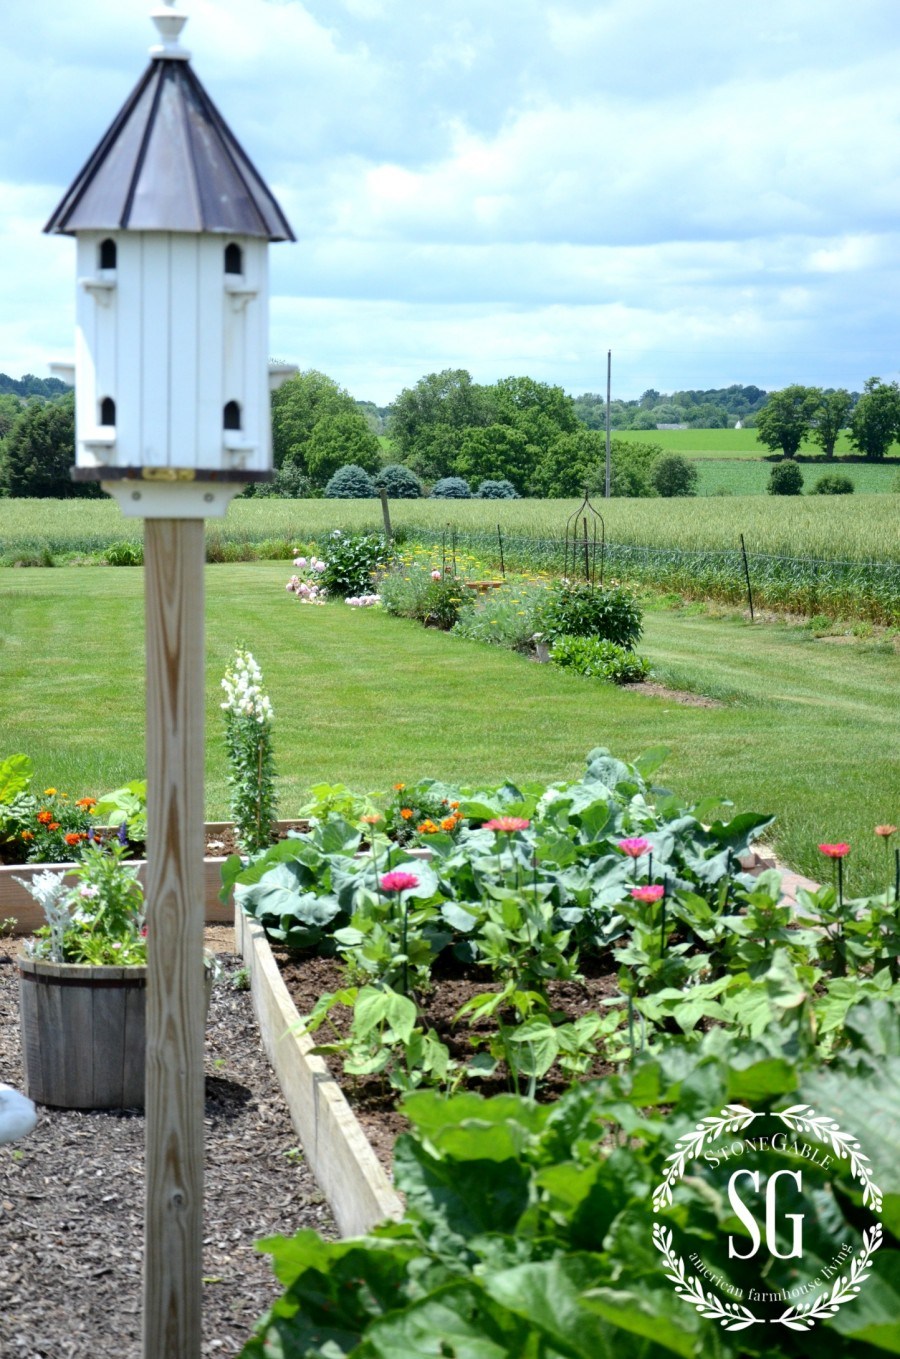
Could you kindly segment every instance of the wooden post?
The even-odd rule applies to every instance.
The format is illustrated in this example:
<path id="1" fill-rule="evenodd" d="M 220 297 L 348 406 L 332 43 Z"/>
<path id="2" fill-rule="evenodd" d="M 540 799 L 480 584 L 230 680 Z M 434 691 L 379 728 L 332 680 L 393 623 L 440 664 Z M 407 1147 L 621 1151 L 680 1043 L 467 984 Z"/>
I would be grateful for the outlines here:
<path id="1" fill-rule="evenodd" d="M 393 540 L 393 535 L 389 509 L 387 493 L 385 489 L 381 489 L 379 493 L 383 514 L 384 530 L 387 542 L 391 544 Z"/>
<path id="2" fill-rule="evenodd" d="M 147 885 L 148 967 L 147 1019 L 145 1256 L 144 1261 L 143 1359 L 199 1359 L 201 1348 L 204 1075 L 203 904 L 204 634 L 204 521 L 197 519 L 147 519 L 145 523 L 145 614 L 147 669 L 148 880 Z"/>

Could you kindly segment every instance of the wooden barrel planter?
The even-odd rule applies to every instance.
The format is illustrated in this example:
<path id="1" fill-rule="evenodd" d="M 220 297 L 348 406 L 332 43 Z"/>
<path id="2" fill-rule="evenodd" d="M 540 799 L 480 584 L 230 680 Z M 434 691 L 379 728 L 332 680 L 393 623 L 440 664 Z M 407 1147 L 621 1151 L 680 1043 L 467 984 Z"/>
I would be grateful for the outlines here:
<path id="1" fill-rule="evenodd" d="M 116 967 L 54 963 L 20 956 L 19 963 L 20 1017 L 26 1094 L 37 1103 L 71 1109 L 123 1108 L 143 1107 L 145 1071 L 146 966 Z"/>
<path id="2" fill-rule="evenodd" d="M 62 964 L 22 956 L 18 959 L 21 1033 L 26 1094 L 38 1104 L 70 1109 L 143 1108 L 145 1095 L 147 968 Z M 212 987 L 212 972 L 207 967 L 205 977 L 207 1011 Z"/>

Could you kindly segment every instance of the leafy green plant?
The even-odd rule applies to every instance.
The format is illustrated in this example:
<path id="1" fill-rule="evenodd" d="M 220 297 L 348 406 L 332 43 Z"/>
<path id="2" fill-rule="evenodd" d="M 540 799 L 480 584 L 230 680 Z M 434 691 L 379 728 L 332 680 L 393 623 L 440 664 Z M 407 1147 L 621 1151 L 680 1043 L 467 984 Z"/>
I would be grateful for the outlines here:
<path id="1" fill-rule="evenodd" d="M 30 881 L 20 880 L 39 903 L 46 917 L 47 925 L 36 932 L 36 941 L 31 947 L 32 956 L 60 963 L 115 965 L 143 964 L 146 960 L 143 894 L 136 867 L 123 862 L 127 850 L 117 844 L 110 847 L 88 844 L 70 875 L 76 879 L 75 886 L 66 886 L 66 875 L 45 870 Z"/>
<path id="2" fill-rule="evenodd" d="M 99 824 L 117 829 L 124 825 L 128 841 L 137 844 L 146 842 L 147 832 L 147 780 L 136 779 L 100 797 L 92 810 L 94 818 Z"/>
<path id="3" fill-rule="evenodd" d="M 321 579 L 332 598 L 343 598 L 367 593 L 372 587 L 373 579 L 379 571 L 389 564 L 391 553 L 390 546 L 381 533 L 354 533 L 335 530 L 328 539 L 324 550 L 326 563 Z"/>
<path id="4" fill-rule="evenodd" d="M 139 541 L 120 540 L 109 545 L 103 552 L 103 557 L 107 564 L 113 566 L 143 566 L 143 543 Z"/>
<path id="5" fill-rule="evenodd" d="M 674 1046 L 617 1077 L 573 1088 L 552 1106 L 505 1094 L 487 1100 L 468 1092 L 447 1097 L 421 1089 L 406 1096 L 402 1106 L 412 1130 L 396 1140 L 393 1178 L 407 1205 L 404 1218 L 354 1240 L 325 1241 L 310 1231 L 264 1241 L 284 1290 L 243 1352 L 242 1359 L 305 1359 L 334 1352 L 360 1359 L 387 1359 L 402 1354 L 589 1359 L 649 1359 L 649 1355 L 737 1359 L 858 1359 L 875 1328 L 887 1353 L 900 1350 L 883 1319 L 900 1315 L 900 1252 L 892 1229 L 878 1252 L 878 1283 L 869 1282 L 850 1306 L 812 1328 L 722 1327 L 699 1315 L 667 1280 L 664 1259 L 651 1248 L 653 1190 L 663 1179 L 679 1138 L 693 1129 L 699 1116 L 732 1104 L 767 1109 L 810 1106 L 849 1125 L 869 1149 L 875 1148 L 886 1221 L 895 1223 L 900 1194 L 897 1137 L 900 1031 L 895 1013 L 875 1026 L 861 1015 L 855 1066 L 827 1073 L 772 1057 L 760 1042 L 739 1041 L 725 1053 L 707 1036 L 689 1066 Z M 658 1210 L 660 1224 L 676 1233 L 683 1258 L 726 1239 L 736 1224 L 727 1192 L 733 1161 L 700 1161 L 678 1207 Z M 835 1169 L 805 1159 L 796 1211 L 814 1224 L 828 1202 L 827 1239 L 861 1246 L 858 1197 L 846 1158 Z M 737 1297 L 750 1298 L 754 1265 L 721 1252 L 715 1267 Z M 792 1286 L 791 1261 L 774 1260 L 769 1283 L 775 1289 Z"/>
<path id="6" fill-rule="evenodd" d="M 444 1084 L 456 1069 L 448 1050 L 432 1030 L 425 1031 L 417 1024 L 418 1014 L 414 1000 L 385 986 L 352 987 L 322 996 L 312 1012 L 300 1021 L 305 1032 L 316 1033 L 336 1006 L 352 1006 L 353 1015 L 349 1034 L 343 1038 L 338 1032 L 332 1041 L 318 1044 L 312 1051 L 319 1055 L 342 1055 L 344 1071 L 351 1076 L 382 1076 L 395 1091 L 410 1091 L 422 1084 Z"/>
<path id="7" fill-rule="evenodd" d="M 537 626 L 537 614 L 546 592 L 546 585 L 513 580 L 508 580 L 504 589 L 491 591 L 481 599 L 462 607 L 453 634 L 470 640 L 525 652 L 533 650 L 533 639 Z"/>
<path id="8" fill-rule="evenodd" d="M 229 766 L 228 780 L 232 815 L 238 842 L 245 853 L 252 854 L 264 849 L 271 843 L 273 825 L 277 816 L 277 797 L 275 792 L 272 741 L 273 708 L 263 686 L 262 673 L 252 654 L 239 647 L 221 683 L 226 696 L 222 706 L 225 723 L 225 745 Z"/>
<path id="9" fill-rule="evenodd" d="M 642 613 L 635 597 L 623 587 L 594 588 L 584 583 L 562 581 L 551 584 L 537 614 L 538 629 L 548 643 L 563 635 L 601 638 L 632 649 L 642 633 Z"/>
<path id="10" fill-rule="evenodd" d="M 645 680 L 651 672 L 650 661 L 629 649 L 599 638 L 562 635 L 556 638 L 550 650 L 550 659 L 555 664 L 572 670 L 578 674 L 620 684 L 636 683 Z"/>

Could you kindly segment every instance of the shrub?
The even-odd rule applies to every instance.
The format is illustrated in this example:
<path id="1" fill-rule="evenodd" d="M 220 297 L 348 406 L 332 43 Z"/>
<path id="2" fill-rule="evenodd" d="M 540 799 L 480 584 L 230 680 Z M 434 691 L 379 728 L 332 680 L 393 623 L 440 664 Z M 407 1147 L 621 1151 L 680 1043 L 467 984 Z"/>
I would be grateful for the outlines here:
<path id="1" fill-rule="evenodd" d="M 454 630 L 455 634 L 471 640 L 521 651 L 532 650 L 532 639 L 537 627 L 538 609 L 546 594 L 546 586 L 510 582 L 503 589 L 491 592 L 482 599 L 463 608 Z"/>
<path id="2" fill-rule="evenodd" d="M 405 566 L 401 569 L 390 572 L 381 581 L 379 592 L 382 605 L 389 614 L 411 619 L 446 630 L 451 629 L 457 621 L 460 611 L 466 603 L 464 586 L 458 577 L 448 575 L 435 579 L 431 572 L 417 566 Z"/>
<path id="3" fill-rule="evenodd" d="M 272 498 L 305 499 L 314 495 L 310 478 L 294 463 L 286 463 L 275 471 L 272 481 L 267 483 L 256 483 L 248 487 L 244 495 L 250 495 L 254 498 Z"/>
<path id="4" fill-rule="evenodd" d="M 550 651 L 550 660 L 558 666 L 571 669 L 577 674 L 619 684 L 636 683 L 646 679 L 650 672 L 649 660 L 613 642 L 594 637 L 563 635 L 556 639 Z"/>
<path id="5" fill-rule="evenodd" d="M 468 484 L 462 477 L 446 477 L 437 481 L 432 488 L 431 498 L 462 499 L 471 498 L 472 493 Z"/>
<path id="6" fill-rule="evenodd" d="M 813 493 L 824 495 L 833 495 L 852 494 L 855 489 L 853 481 L 847 476 L 834 473 L 822 475 L 813 486 Z"/>
<path id="7" fill-rule="evenodd" d="M 422 484 L 417 476 L 407 467 L 401 464 L 392 464 L 387 466 L 375 477 L 374 484 L 376 490 L 384 489 L 389 499 L 418 498 L 422 495 Z"/>
<path id="8" fill-rule="evenodd" d="M 326 498 L 356 499 L 361 498 L 375 498 L 376 492 L 372 478 L 364 469 L 354 464 L 347 464 L 334 473 L 326 485 L 324 494 Z"/>
<path id="9" fill-rule="evenodd" d="M 454 576 L 445 576 L 436 580 L 431 579 L 421 598 L 422 622 L 427 626 L 432 626 L 447 631 L 453 628 L 458 619 L 464 600 L 465 589 L 461 581 Z"/>
<path id="10" fill-rule="evenodd" d="M 112 543 L 103 551 L 103 559 L 109 566 L 143 566 L 143 544 L 139 542 L 132 542 L 123 540 Z"/>
<path id="11" fill-rule="evenodd" d="M 767 488 L 769 495 L 798 495 L 802 493 L 803 483 L 803 477 L 802 470 L 796 462 L 791 459 L 786 459 L 772 467 Z"/>
<path id="12" fill-rule="evenodd" d="M 367 593 L 371 590 L 373 578 L 377 572 L 388 564 L 392 550 L 381 533 L 345 533 L 337 529 L 327 541 L 325 570 L 321 574 L 321 581 L 332 597 L 344 598 Z"/>
<path id="13" fill-rule="evenodd" d="M 614 642 L 624 648 L 632 648 L 642 634 L 642 614 L 634 596 L 622 587 L 592 588 L 586 584 L 555 582 L 548 590 L 537 614 L 537 630 L 542 633 L 546 642 L 551 643 L 561 636 L 595 637 Z"/>
<path id="14" fill-rule="evenodd" d="M 481 482 L 476 492 L 476 497 L 484 499 L 506 499 L 519 498 L 518 493 L 512 483 L 505 479 L 499 480 L 487 480 Z"/>
<path id="15" fill-rule="evenodd" d="M 675 453 L 669 453 L 658 459 L 650 474 L 650 480 L 658 494 L 663 497 L 682 497 L 695 495 L 698 479 L 698 472 L 695 464 L 682 455 Z"/>

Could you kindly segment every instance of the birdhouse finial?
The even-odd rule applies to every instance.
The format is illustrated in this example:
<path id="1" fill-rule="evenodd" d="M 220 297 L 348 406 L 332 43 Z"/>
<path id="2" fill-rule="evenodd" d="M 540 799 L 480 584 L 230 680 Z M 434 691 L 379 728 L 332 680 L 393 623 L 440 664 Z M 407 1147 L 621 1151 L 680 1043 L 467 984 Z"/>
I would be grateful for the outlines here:
<path id="1" fill-rule="evenodd" d="M 178 39 L 187 21 L 187 16 L 174 10 L 175 0 L 162 0 L 168 8 L 155 10 L 150 14 L 154 24 L 163 42 L 150 48 L 150 55 L 156 59 L 189 60 L 191 54 L 179 44 Z"/>

